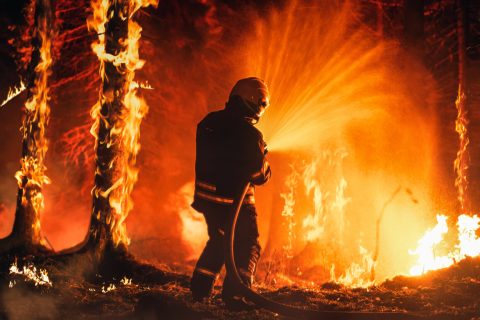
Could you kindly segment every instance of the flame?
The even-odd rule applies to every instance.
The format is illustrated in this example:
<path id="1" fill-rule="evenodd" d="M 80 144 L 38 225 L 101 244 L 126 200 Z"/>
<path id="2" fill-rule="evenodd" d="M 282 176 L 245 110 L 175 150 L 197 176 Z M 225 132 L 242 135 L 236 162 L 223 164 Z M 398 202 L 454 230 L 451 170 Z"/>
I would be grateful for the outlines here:
<path id="1" fill-rule="evenodd" d="M 139 88 L 147 90 L 152 90 L 154 89 L 148 81 L 145 82 L 137 83 Z"/>
<path id="2" fill-rule="evenodd" d="M 291 164 L 292 171 L 285 180 L 286 192 L 280 195 L 284 202 L 282 214 L 287 225 L 288 234 L 287 243 L 283 248 L 289 258 L 295 257 L 300 248 L 294 246 L 300 244 L 295 240 L 296 225 L 294 221 L 295 214 L 303 218 L 301 226 L 302 240 L 309 244 L 320 244 L 315 249 L 322 248 L 326 249 L 322 264 L 331 266 L 330 271 L 330 280 L 347 286 L 358 287 L 367 287 L 374 284 L 371 274 L 376 264 L 370 251 L 360 244 L 359 251 L 355 256 L 355 260 L 351 258 L 347 261 L 341 256 L 348 255 L 348 250 L 341 252 L 345 239 L 344 232 L 347 220 L 345 216 L 346 208 L 351 199 L 346 196 L 347 182 L 342 173 L 342 163 L 347 154 L 343 148 L 339 148 L 333 151 L 325 150 L 308 162 L 302 161 L 301 165 Z M 300 195 L 305 195 L 311 203 L 306 209 L 298 199 Z M 317 258 L 309 256 L 307 268 L 313 266 Z M 336 277 L 335 269 L 342 264 L 341 275 Z M 334 252 L 327 252 L 329 247 Z M 301 271 L 296 275 L 302 275 Z"/>
<path id="3" fill-rule="evenodd" d="M 467 198 L 468 179 L 467 174 L 470 162 L 468 149 L 469 141 L 467 127 L 468 123 L 466 107 L 466 96 L 463 87 L 459 84 L 457 97 L 455 104 L 457 111 L 457 118 L 455 122 L 455 129 L 459 136 L 459 149 L 457 152 L 456 158 L 454 162 L 454 169 L 457 175 L 455 181 L 455 185 L 457 189 L 458 197 L 462 212 L 466 212 L 468 199 Z"/>
<path id="4" fill-rule="evenodd" d="M 357 247 L 359 239 L 365 239 L 365 248 L 369 250 L 374 242 L 376 213 L 388 197 L 388 191 L 402 184 L 417 186 L 415 192 L 422 195 L 422 203 L 415 207 L 411 200 L 399 198 L 390 206 L 382 227 L 382 254 L 378 262 L 381 267 L 378 273 L 379 278 L 410 270 L 408 249 L 415 245 L 407 242 L 415 241 L 413 232 L 405 234 L 411 224 L 418 228 L 418 216 L 411 212 L 429 212 L 434 202 L 432 191 L 438 178 L 437 163 L 434 156 L 437 136 L 434 109 L 436 98 L 435 82 L 421 64 L 404 54 L 398 44 L 373 33 L 355 17 L 362 7 L 355 1 L 332 2 L 318 1 L 307 6 L 301 1 L 294 0 L 258 19 L 253 32 L 246 35 L 240 50 L 247 59 L 238 72 L 243 76 L 257 76 L 265 80 L 271 91 L 271 106 L 258 123 L 271 151 L 298 157 L 302 164 L 294 207 L 298 225 L 294 228 L 297 234 L 295 251 L 303 250 L 297 245 L 304 245 L 305 249 L 299 255 L 305 277 L 314 277 L 314 267 L 327 272 L 333 262 L 338 273 L 353 272 L 355 267 L 348 258 Z M 427 84 L 426 94 L 420 98 L 413 94 L 417 84 Z M 362 256 L 354 262 L 370 274 L 368 259 Z M 403 63 L 411 63 L 415 72 L 405 73 Z M 289 201 L 284 197 L 286 214 L 290 214 Z M 412 139 L 419 139 L 423 142 L 412 145 Z M 403 236 L 409 241 L 398 241 Z M 412 159 L 412 152 L 418 156 Z"/>
<path id="5" fill-rule="evenodd" d="M 452 258 L 447 256 L 437 256 L 435 253 L 435 247 L 442 242 L 444 235 L 448 232 L 447 217 L 443 215 L 437 215 L 437 225 L 433 228 L 428 230 L 422 238 L 418 242 L 418 247 L 414 250 L 408 252 L 413 255 L 418 255 L 418 264 L 410 269 L 410 275 L 420 275 L 430 270 L 434 270 L 450 266 L 454 262 Z"/>
<path id="6" fill-rule="evenodd" d="M 417 264 L 409 270 L 411 275 L 419 275 L 431 270 L 435 270 L 447 267 L 468 256 L 473 257 L 480 255 L 480 240 L 475 233 L 479 228 L 479 218 L 475 215 L 471 216 L 466 214 L 463 214 L 458 217 L 457 223 L 458 231 L 458 243 L 453 250 L 444 255 L 440 255 L 436 254 L 436 247 L 444 242 L 444 237 L 448 232 L 447 217 L 442 215 L 437 215 L 437 225 L 432 229 L 427 231 L 423 237 L 419 240 L 417 249 L 409 252 L 418 256 Z M 468 171 L 470 163 L 470 157 L 468 149 L 470 142 L 467 126 L 468 128 L 467 98 L 465 92 L 464 84 L 462 80 L 463 68 L 462 61 L 459 61 L 459 81 L 457 97 L 455 101 L 455 106 L 457 110 L 457 117 L 455 121 L 455 130 L 458 134 L 459 140 L 459 145 L 456 157 L 454 163 L 454 169 L 456 174 L 455 181 L 455 186 L 457 190 L 457 198 L 460 204 L 460 208 L 463 213 L 470 211 L 469 202 L 467 191 L 469 182 L 468 179 Z M 463 42 L 463 35 L 459 34 L 459 47 L 464 46 Z M 458 18 L 458 30 L 462 29 L 461 23 L 462 19 Z M 459 59 L 462 59 L 459 52 Z"/>
<path id="7" fill-rule="evenodd" d="M 101 190 L 95 185 L 94 192 L 95 196 L 108 197 L 112 215 L 106 218 L 109 226 L 115 246 L 122 243 L 128 245 L 130 241 L 128 237 L 125 222 L 126 217 L 133 207 L 133 202 L 131 198 L 131 193 L 138 177 L 138 170 L 136 166 L 136 160 L 140 147 L 140 125 L 149 108 L 144 100 L 137 96 L 137 89 L 142 86 L 134 80 L 135 72 L 143 67 L 144 61 L 139 58 L 139 43 L 142 29 L 139 24 L 131 18 L 140 8 L 158 4 L 158 0 L 131 0 L 127 2 L 129 6 L 128 29 L 128 38 L 124 39 L 125 43 L 124 49 L 116 55 L 109 54 L 106 50 L 105 25 L 109 19 L 107 15 L 109 6 L 114 2 L 106 0 L 97 0 L 92 2 L 93 15 L 87 21 L 88 28 L 96 31 L 98 35 L 98 40 L 92 44 L 92 48 L 100 61 L 100 73 L 102 80 L 106 79 L 105 62 L 112 63 L 116 68 L 126 68 L 118 71 L 123 73 L 126 79 L 125 89 L 127 88 L 123 103 L 125 109 L 123 121 L 117 121 L 110 130 L 109 140 L 100 143 L 106 143 L 110 149 L 115 142 L 117 148 L 123 153 L 110 164 L 111 168 L 116 167 L 121 171 L 116 181 L 106 190 Z M 100 112 L 102 103 L 113 99 L 112 94 L 101 90 L 99 100 L 91 109 L 91 115 L 94 121 L 91 131 L 98 144 L 98 131 L 101 121 L 106 121 Z"/>
<path id="8" fill-rule="evenodd" d="M 203 215 L 195 211 L 190 205 L 194 192 L 194 182 L 189 182 L 182 187 L 175 197 L 175 207 L 178 208 L 178 211 L 182 226 L 182 239 L 191 249 L 190 259 L 196 259 L 200 254 L 205 244 L 208 239 L 208 235 L 205 226 L 205 221 Z"/>
<path id="9" fill-rule="evenodd" d="M 37 269 L 33 264 L 29 264 L 25 266 L 21 269 L 18 268 L 17 261 L 16 261 L 9 267 L 9 274 L 14 275 L 21 275 L 25 277 L 25 281 L 33 282 L 37 286 L 47 286 L 52 287 L 53 285 L 49 278 L 48 273 L 45 269 Z M 10 288 L 14 286 L 16 282 L 12 280 L 9 285 Z"/>
<path id="10" fill-rule="evenodd" d="M 480 219 L 477 215 L 472 216 L 464 215 L 459 216 L 457 224 L 459 234 L 458 236 L 459 244 L 457 245 L 458 253 L 460 257 L 464 257 L 468 256 L 473 257 L 480 255 L 480 239 L 477 237 L 476 232 L 479 228 Z"/>
<path id="11" fill-rule="evenodd" d="M 307 196 L 312 196 L 315 210 L 304 218 L 302 223 L 305 233 L 306 240 L 311 242 L 320 240 L 324 236 L 325 231 L 329 231 L 329 235 L 334 234 L 342 235 L 344 230 L 345 218 L 345 208 L 351 199 L 345 196 L 345 190 L 347 186 L 347 181 L 341 176 L 335 177 L 333 183 L 325 175 L 331 172 L 335 173 L 347 154 L 344 149 L 339 149 L 334 152 L 326 150 L 322 152 L 321 158 L 317 158 L 305 166 L 302 173 L 305 190 Z M 334 189 L 328 187 L 327 184 L 335 184 Z M 317 170 L 322 167 L 322 177 Z M 334 192 L 334 197 L 331 196 Z"/>
<path id="12" fill-rule="evenodd" d="M 328 151 L 323 151 L 322 156 L 315 159 L 310 163 L 305 166 L 302 174 L 304 181 L 305 191 L 307 195 L 313 194 L 314 212 L 307 215 L 303 220 L 303 230 L 305 233 L 305 237 L 308 242 L 328 243 L 332 238 L 335 239 L 335 249 L 339 249 L 344 240 L 343 235 L 345 227 L 345 213 L 346 207 L 351 199 L 344 194 L 348 184 L 346 180 L 341 174 L 341 166 L 344 158 L 348 156 L 344 149 L 338 149 L 334 152 Z M 333 257 L 334 260 L 330 260 L 331 265 L 330 274 L 330 280 L 347 286 L 356 287 L 367 287 L 375 284 L 370 274 L 376 264 L 371 253 L 367 249 L 360 245 L 359 250 L 360 262 L 354 261 L 344 270 L 342 275 L 338 278 L 335 274 L 336 263 L 341 261 L 340 256 L 338 254 Z M 319 168 L 328 173 L 337 172 L 332 182 L 332 177 L 328 177 L 323 171 L 320 176 Z"/>
<path id="13" fill-rule="evenodd" d="M 309 241 L 313 241 L 320 238 L 324 232 L 325 221 L 326 217 L 324 214 L 325 209 L 323 203 L 324 205 L 324 195 L 321 189 L 319 180 L 317 180 L 315 176 L 317 164 L 318 162 L 314 161 L 305 167 L 303 174 L 304 182 L 306 190 L 307 195 L 309 195 L 313 192 L 314 212 L 307 215 L 302 224 L 306 232 L 304 237 Z"/>
<path id="14" fill-rule="evenodd" d="M 120 283 L 124 286 L 131 286 L 133 285 L 132 280 L 133 280 L 132 278 L 128 278 L 125 276 L 121 279 Z"/>
<path id="15" fill-rule="evenodd" d="M 367 249 L 360 245 L 359 248 L 359 253 L 361 257 L 361 263 L 354 262 L 348 267 L 344 274 L 337 278 L 335 274 L 335 266 L 333 263 L 330 271 L 331 281 L 339 283 L 346 286 L 353 287 L 368 287 L 374 285 L 374 281 L 370 278 L 371 274 L 371 270 L 375 267 L 375 262 L 373 258 L 371 253 Z"/>
<path id="16" fill-rule="evenodd" d="M 295 224 L 294 219 L 295 213 L 294 209 L 295 205 L 295 191 L 297 186 L 298 174 L 294 169 L 293 172 L 286 178 L 285 182 L 288 192 L 279 194 L 284 201 L 284 206 L 281 214 L 283 218 L 284 217 L 288 232 L 287 244 L 283 246 L 287 258 L 291 258 L 293 254 L 295 234 L 295 229 L 294 231 Z"/>
<path id="17" fill-rule="evenodd" d="M 4 106 L 10 101 L 21 93 L 26 90 L 26 87 L 23 81 L 20 81 L 20 84 L 17 86 L 12 87 L 14 88 L 9 88 L 8 95 L 7 93 L 7 98 L 0 104 L 0 108 Z"/>
<path id="18" fill-rule="evenodd" d="M 475 233 L 479 228 L 480 219 L 475 215 L 471 216 L 463 214 L 458 217 L 457 223 L 458 231 L 458 243 L 452 251 L 445 255 L 441 256 L 436 254 L 435 249 L 444 239 L 444 235 L 448 233 L 447 217 L 443 215 L 437 215 L 437 225 L 432 229 L 427 231 L 423 237 L 419 240 L 417 248 L 409 253 L 418 256 L 417 265 L 413 266 L 410 271 L 410 275 L 420 275 L 431 270 L 435 270 L 447 267 L 468 256 L 473 257 L 480 255 L 480 240 Z M 468 178 L 467 174 L 470 160 L 468 150 L 469 140 L 467 127 L 468 123 L 466 104 L 466 97 L 464 89 L 460 83 L 458 87 L 458 92 L 455 104 L 457 111 L 457 117 L 455 123 L 455 129 L 459 136 L 459 147 L 454 164 L 454 169 L 456 173 L 455 186 L 457 188 L 458 198 L 462 212 L 465 212 L 468 208 L 467 190 L 468 186 Z"/>
<path id="19" fill-rule="evenodd" d="M 467 257 L 475 257 L 480 255 L 480 240 L 476 234 L 480 226 L 480 218 L 476 215 L 471 216 L 464 214 L 459 216 L 457 221 L 458 235 L 458 243 L 447 254 L 441 255 L 436 252 L 437 247 L 441 245 L 447 245 L 443 243 L 445 235 L 448 233 L 447 217 L 444 215 L 437 215 L 437 225 L 433 228 L 428 230 L 425 234 L 418 242 L 418 246 L 415 250 L 411 250 L 410 254 L 418 256 L 416 264 L 410 270 L 410 275 L 420 275 L 432 270 L 436 270 L 448 267 L 457 262 Z"/>
<path id="20" fill-rule="evenodd" d="M 22 126 L 23 144 L 23 156 L 21 160 L 21 168 L 15 175 L 20 189 L 22 189 L 22 206 L 26 207 L 30 204 L 34 212 L 33 231 L 33 243 L 46 244 L 41 235 L 40 215 L 44 207 L 44 197 L 41 190 L 44 184 L 50 183 L 49 179 L 46 175 L 45 156 L 48 149 L 48 141 L 45 135 L 49 120 L 50 108 L 48 104 L 49 96 L 48 80 L 52 63 L 51 49 L 52 45 L 51 32 L 48 26 L 48 22 L 46 16 L 40 16 L 37 30 L 41 45 L 39 49 L 40 56 L 39 61 L 35 69 L 35 78 L 33 87 L 30 90 L 30 96 L 25 105 L 26 115 L 24 118 Z"/>
<path id="21" fill-rule="evenodd" d="M 117 289 L 115 285 L 115 284 L 112 283 L 110 284 L 109 285 L 105 287 L 106 286 L 102 286 L 101 291 L 105 294 L 109 292 L 113 291 Z"/>

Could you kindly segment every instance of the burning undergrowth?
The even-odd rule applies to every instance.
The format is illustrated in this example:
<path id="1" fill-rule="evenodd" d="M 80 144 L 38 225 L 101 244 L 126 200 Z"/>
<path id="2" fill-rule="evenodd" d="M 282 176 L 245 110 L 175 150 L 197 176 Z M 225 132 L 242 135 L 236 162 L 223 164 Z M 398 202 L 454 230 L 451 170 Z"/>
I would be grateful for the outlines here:
<path id="1" fill-rule="evenodd" d="M 437 199 L 434 188 L 442 179 L 435 159 L 437 128 L 435 109 L 437 102 L 435 83 L 427 71 L 413 59 L 408 58 L 396 41 L 377 37 L 352 16 L 357 9 L 354 2 L 308 5 L 298 1 L 293 1 L 284 7 L 271 10 L 268 15 L 257 21 L 254 29 L 240 37 L 238 55 L 246 63 L 237 69 L 241 76 L 253 74 L 265 79 L 272 90 L 272 106 L 260 123 L 268 144 L 274 174 L 270 186 L 258 189 L 261 235 L 268 266 L 287 263 L 279 269 L 290 270 L 280 277 L 291 282 L 301 279 L 321 282 L 334 279 L 350 284 L 365 285 L 407 271 L 414 260 L 409 254 L 428 225 L 417 217 L 431 216 L 435 211 Z M 413 87 L 429 83 L 421 97 L 412 94 Z M 403 70 L 404 64 L 412 64 L 416 72 L 412 74 Z M 184 229 L 196 220 L 192 215 L 189 221 L 182 217 Z M 182 239 L 196 247 L 197 236 Z M 281 262 L 268 262 L 270 255 Z"/>
<path id="2" fill-rule="evenodd" d="M 138 182 L 130 200 L 131 183 L 120 200 L 109 203 L 117 212 L 112 221 L 116 242 L 130 243 L 131 253 L 152 263 L 167 263 L 157 268 L 136 268 L 110 278 L 83 278 L 89 264 L 78 258 L 60 266 L 47 260 L 9 262 L 2 294 L 6 318 L 24 318 L 32 314 L 30 307 L 11 309 L 12 302 L 27 299 L 50 317 L 74 317 L 78 311 L 87 317 L 142 317 L 148 313 L 175 318 L 227 318 L 233 315 L 221 309 L 218 295 L 209 305 L 193 304 L 188 293 L 187 275 L 171 273 L 172 269 L 189 272 L 205 241 L 206 232 L 202 216 L 191 209 L 195 124 L 210 110 L 221 108 L 235 79 L 251 74 L 264 78 L 272 90 L 272 106 L 261 123 L 269 148 L 274 175 L 270 185 L 257 191 L 263 258 L 259 268 L 257 289 L 278 300 L 314 308 L 385 311 L 405 310 L 433 314 L 476 316 L 477 304 L 471 298 L 478 288 L 478 251 L 478 217 L 469 215 L 458 220 L 458 245 L 454 234 L 444 240 L 447 229 L 446 218 L 439 216 L 438 225 L 424 234 L 447 195 L 438 195 L 437 186 L 444 181 L 438 154 L 437 88 L 429 72 L 394 40 L 375 34 L 358 18 L 360 1 L 326 3 L 294 1 L 275 5 L 237 5 L 214 1 L 194 1 L 195 10 L 183 3 L 162 0 L 158 9 L 142 10 L 136 18 L 144 29 L 139 52 L 149 66 L 140 71 L 137 56 L 132 70 L 137 70 L 138 86 L 131 86 L 135 121 L 146 116 L 142 124 L 142 150 L 138 155 L 138 134 L 129 151 L 127 171 Z M 86 106 L 94 105 L 101 78 L 97 74 L 97 59 L 90 50 L 91 41 L 105 38 L 101 24 L 87 33 L 83 8 L 87 2 L 59 1 L 57 15 L 60 26 L 58 39 L 63 45 L 52 71 L 50 154 L 46 160 L 53 185 L 45 188 L 45 208 L 42 220 L 43 238 L 55 252 L 83 240 L 90 216 L 95 139 L 89 133 L 91 125 Z M 414 275 L 442 267 L 452 267 L 417 278 L 383 279 L 407 273 L 415 265 Z M 12 201 L 0 206 L 1 222 L 15 211 Z M 104 62 L 116 62 L 99 49 L 99 58 Z M 110 98 L 108 91 L 100 93 L 100 105 Z M 150 107 L 148 115 L 145 108 L 135 108 L 144 99 Z M 96 124 L 102 123 L 98 108 L 93 108 Z M 272 318 L 267 311 L 257 311 L 255 317 Z M 155 275 L 141 277 L 147 269 Z M 251 318 L 253 313 L 243 313 L 240 317 Z M 96 195 L 113 191 L 98 189 Z"/>
<path id="3" fill-rule="evenodd" d="M 72 319 L 122 318 L 135 319 L 152 319 L 160 317 L 164 319 L 228 319 L 233 317 L 241 319 L 270 319 L 275 315 L 265 310 L 234 312 L 224 309 L 219 294 L 214 296 L 210 302 L 205 304 L 192 302 L 188 287 L 188 277 L 165 270 L 167 276 L 162 283 L 155 283 L 140 275 L 126 276 L 110 279 L 97 278 L 92 282 L 66 272 L 65 266 L 61 268 L 45 264 L 50 284 L 35 284 L 22 275 L 2 273 L 0 315 L 6 319 L 40 318 L 45 319 L 67 318 Z M 326 283 L 320 286 L 314 284 L 298 286 L 283 286 L 277 287 L 256 285 L 255 289 L 270 298 L 287 303 L 321 310 L 366 311 L 407 311 L 428 319 L 471 319 L 479 316 L 476 293 L 480 288 L 480 260 L 469 258 L 452 267 L 443 270 L 431 272 L 420 277 L 397 277 L 373 287 L 355 289 L 332 283 Z M 37 270 L 42 269 L 38 261 L 17 261 L 17 266 L 24 265 L 31 269 L 33 263 L 37 263 Z M 15 280 L 14 286 L 8 284 Z"/>

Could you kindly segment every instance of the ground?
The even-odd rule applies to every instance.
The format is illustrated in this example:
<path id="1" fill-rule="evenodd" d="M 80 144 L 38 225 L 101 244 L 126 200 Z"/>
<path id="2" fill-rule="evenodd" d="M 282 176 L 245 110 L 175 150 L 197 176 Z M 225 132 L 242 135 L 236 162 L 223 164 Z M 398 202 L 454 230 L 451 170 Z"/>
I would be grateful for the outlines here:
<path id="1" fill-rule="evenodd" d="M 87 280 L 81 274 L 78 261 L 59 264 L 51 261 L 43 264 L 48 271 L 51 284 L 36 285 L 21 274 L 11 274 L 9 270 L 1 270 L 1 281 L 0 319 L 238 319 L 284 319 L 282 317 L 266 310 L 259 310 L 236 312 L 225 310 L 218 294 L 220 288 L 216 288 L 217 293 L 209 303 L 196 303 L 191 300 L 188 288 L 188 275 L 173 272 L 164 267 L 142 267 L 129 276 L 121 278 L 102 278 L 99 274 Z M 396 277 L 379 285 L 366 289 L 347 288 L 333 283 L 327 283 L 317 287 L 305 288 L 293 286 L 277 288 L 256 287 L 255 289 L 271 299 L 290 304 L 323 310 L 402 311 L 411 312 L 428 319 L 480 319 L 480 258 L 468 258 L 447 269 L 432 272 L 419 277 Z M 28 265 L 28 259 L 17 261 L 18 270 L 22 273 L 22 265 Z M 5 258 L 1 266 L 6 267 Z"/>

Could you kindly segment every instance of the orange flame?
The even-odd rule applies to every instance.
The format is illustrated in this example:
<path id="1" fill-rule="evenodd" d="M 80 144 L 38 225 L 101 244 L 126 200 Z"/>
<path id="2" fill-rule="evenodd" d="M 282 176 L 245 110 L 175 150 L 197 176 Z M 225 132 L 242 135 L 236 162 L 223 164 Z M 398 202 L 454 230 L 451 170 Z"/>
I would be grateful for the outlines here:
<path id="1" fill-rule="evenodd" d="M 208 239 L 208 235 L 205 226 L 205 221 L 203 215 L 195 211 L 190 205 L 194 192 L 194 183 L 193 181 L 186 184 L 176 193 L 174 205 L 179 211 L 179 215 L 182 226 L 182 238 L 189 247 L 191 251 L 187 259 L 194 259 L 198 257 L 202 251 L 205 244 Z"/>
<path id="2" fill-rule="evenodd" d="M 24 267 L 20 269 L 17 264 L 15 260 L 9 268 L 9 275 L 20 275 L 24 276 L 26 282 L 33 282 L 35 286 L 46 286 L 51 287 L 53 286 L 52 282 L 49 277 L 46 269 L 37 269 L 37 267 L 31 263 L 23 266 Z M 16 282 L 10 282 L 9 288 L 12 288 Z"/>
<path id="3" fill-rule="evenodd" d="M 333 263 L 330 272 L 331 281 L 339 283 L 346 286 L 353 287 L 368 287 L 374 285 L 374 281 L 370 277 L 372 268 L 374 268 L 376 263 L 373 258 L 371 253 L 367 249 L 360 245 L 359 248 L 359 253 L 361 257 L 361 263 L 353 262 L 351 264 L 341 276 L 336 277 L 335 272 L 335 266 Z"/>
<path id="4" fill-rule="evenodd" d="M 2 107 L 6 105 L 7 103 L 20 94 L 27 89 L 23 81 L 21 81 L 19 85 L 9 89 L 6 99 L 0 104 L 0 107 Z"/>
<path id="5" fill-rule="evenodd" d="M 98 34 L 98 40 L 92 44 L 92 48 L 100 60 L 100 73 L 102 80 L 105 79 L 105 62 L 111 62 L 115 67 L 125 66 L 125 74 L 127 91 L 124 98 L 123 104 L 125 108 L 125 118 L 121 123 L 117 122 L 114 127 L 110 129 L 110 136 L 118 136 L 110 141 L 116 141 L 120 144 L 119 149 L 123 152 L 122 156 L 114 160 L 122 171 L 118 180 L 107 190 L 94 190 L 94 194 L 109 198 L 109 202 L 112 209 L 111 216 L 107 222 L 110 228 L 115 246 L 121 243 L 128 245 L 130 241 L 127 234 L 125 220 L 133 207 L 133 202 L 131 198 L 131 193 L 138 177 L 138 170 L 136 166 L 136 158 L 140 148 L 140 123 L 149 109 L 144 100 L 137 96 L 137 90 L 141 85 L 134 81 L 135 72 L 143 67 L 144 63 L 139 56 L 139 43 L 142 29 L 139 24 L 132 19 L 133 15 L 141 8 L 151 5 L 157 6 L 158 0 L 132 0 L 128 2 L 129 7 L 128 28 L 128 37 L 125 41 L 126 45 L 124 50 L 120 51 L 116 56 L 106 52 L 105 25 L 109 19 L 107 14 L 111 1 L 105 0 L 92 1 L 93 14 L 87 22 L 89 29 L 94 29 Z M 99 101 L 91 108 L 91 115 L 94 121 L 91 132 L 98 141 L 97 133 L 102 116 L 100 112 L 102 102 L 110 99 L 107 93 L 101 91 Z"/>
<path id="6" fill-rule="evenodd" d="M 331 236 L 325 234 L 326 231 L 332 234 L 342 235 L 344 230 L 345 218 L 345 206 L 349 203 L 351 199 L 345 196 L 345 190 L 347 186 L 347 181 L 341 176 L 335 178 L 333 190 L 325 185 L 328 183 L 324 172 L 319 172 L 321 168 L 327 172 L 336 172 L 342 161 L 347 155 L 344 150 L 339 149 L 334 152 L 324 151 L 321 158 L 317 158 L 305 167 L 302 173 L 305 189 L 307 195 L 312 195 L 314 204 L 314 209 L 313 213 L 309 213 L 303 220 L 302 225 L 304 229 L 306 240 L 311 242 L 320 240 L 323 236 Z M 329 171 L 324 169 L 329 167 Z M 334 196 L 332 196 L 333 191 L 335 192 Z"/>
<path id="7" fill-rule="evenodd" d="M 45 156 L 48 149 L 48 141 L 45 135 L 49 120 L 50 108 L 48 104 L 49 96 L 48 80 L 52 63 L 51 48 L 52 40 L 46 16 L 43 16 L 39 18 L 39 24 L 37 30 L 41 45 L 39 49 L 40 54 L 40 58 L 35 70 L 35 79 L 33 88 L 30 89 L 30 96 L 25 105 L 26 113 L 22 126 L 22 130 L 24 145 L 23 156 L 21 160 L 21 169 L 15 173 L 19 188 L 23 190 L 22 195 L 22 205 L 25 207 L 30 204 L 34 212 L 33 231 L 33 243 L 46 244 L 41 235 L 41 228 L 40 219 L 41 213 L 44 207 L 44 197 L 41 190 L 44 184 L 50 183 L 49 179 L 46 175 Z"/>
<path id="8" fill-rule="evenodd" d="M 281 214 L 284 218 L 287 225 L 288 230 L 288 234 L 287 243 L 283 247 L 286 254 L 287 258 L 291 258 L 293 254 L 295 233 L 294 229 L 295 225 L 294 219 L 295 213 L 294 209 L 295 203 L 295 191 L 297 186 L 298 174 L 294 169 L 293 172 L 286 178 L 285 182 L 288 192 L 279 194 L 285 203 Z"/>
<path id="9" fill-rule="evenodd" d="M 418 264 L 410 269 L 410 275 L 419 275 L 427 271 L 447 267 L 453 263 L 453 259 L 447 256 L 443 256 L 435 254 L 435 249 L 438 244 L 442 242 L 444 235 L 448 232 L 447 217 L 443 215 L 437 215 L 437 225 L 432 229 L 427 230 L 425 234 L 418 242 L 418 247 L 414 250 L 408 252 L 413 255 L 418 255 Z"/>
<path id="10" fill-rule="evenodd" d="M 439 245 L 443 244 L 444 237 L 448 232 L 447 217 L 443 215 L 437 215 L 437 225 L 432 229 L 428 230 L 422 238 L 418 242 L 418 246 L 415 250 L 411 250 L 409 254 L 418 255 L 417 264 L 410 269 L 410 275 L 420 275 L 428 271 L 446 268 L 468 256 L 475 257 L 480 255 L 480 240 L 475 232 L 480 228 L 480 218 L 476 215 L 471 216 L 463 214 L 459 216 L 457 221 L 458 233 L 458 244 L 455 245 L 455 248 L 443 255 L 439 254 L 436 250 Z"/>
<path id="11" fill-rule="evenodd" d="M 238 69 L 242 76 L 255 75 L 265 80 L 271 91 L 271 107 L 258 124 L 272 152 L 284 152 L 303 160 L 294 207 L 297 220 L 295 248 L 307 278 L 307 269 L 319 268 L 325 272 L 334 263 L 341 280 L 347 283 L 348 274 L 357 276 L 362 268 L 362 283 L 368 283 L 374 263 L 368 263 L 368 250 L 357 253 L 360 240 L 366 244 L 362 247 L 371 250 L 375 232 L 375 215 L 388 197 L 387 192 L 400 184 L 416 185 L 426 200 L 420 205 L 429 210 L 433 200 L 430 194 L 435 178 L 436 160 L 431 160 L 435 145 L 436 122 L 432 121 L 433 109 L 419 107 L 436 103 L 435 88 L 429 84 L 427 97 L 420 99 L 411 93 L 416 83 L 432 83 L 426 71 L 420 67 L 413 73 L 406 74 L 396 60 L 404 53 L 397 44 L 374 34 L 355 18 L 355 12 L 361 9 L 355 1 L 334 2 L 318 1 L 307 6 L 301 1 L 290 1 L 288 5 L 259 18 L 252 34 L 248 34 L 239 51 L 246 57 L 246 62 Z M 399 198 L 389 208 L 388 218 L 382 226 L 384 248 L 378 264 L 381 268 L 378 277 L 387 277 L 399 272 L 409 272 L 408 248 L 414 246 L 397 240 L 401 232 L 418 221 L 418 216 L 409 212 L 426 212 L 413 207 L 409 198 Z M 419 136 L 423 142 L 418 159 L 412 159 L 411 154 L 419 150 L 410 143 Z M 291 201 L 284 196 L 286 213 L 290 214 Z M 357 267 L 351 263 L 351 257 L 359 257 L 356 261 Z M 412 232 L 407 235 L 409 241 L 415 240 Z M 403 252 L 403 257 L 394 256 L 393 252 Z M 298 245 L 304 245 L 306 249 L 299 253 Z M 352 155 L 343 162 L 346 153 Z"/>
<path id="12" fill-rule="evenodd" d="M 468 150 L 469 140 L 467 128 L 468 124 L 466 106 L 466 96 L 463 87 L 459 84 L 457 97 L 455 104 L 457 111 L 457 118 L 455 122 L 455 129 L 459 136 L 459 148 L 454 164 L 454 168 L 457 175 L 455 180 L 455 184 L 458 194 L 458 200 L 459 200 L 462 212 L 464 212 L 467 208 L 467 196 L 466 192 L 468 187 L 468 179 L 467 174 L 469 166 L 469 155 Z"/>

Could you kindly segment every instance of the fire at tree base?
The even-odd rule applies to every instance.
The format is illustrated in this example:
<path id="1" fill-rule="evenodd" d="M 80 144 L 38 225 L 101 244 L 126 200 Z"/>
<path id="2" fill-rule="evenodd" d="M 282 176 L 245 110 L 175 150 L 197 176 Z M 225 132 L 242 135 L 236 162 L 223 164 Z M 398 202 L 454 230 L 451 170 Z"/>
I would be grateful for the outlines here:
<path id="1" fill-rule="evenodd" d="M 263 250 L 253 289 L 269 299 L 298 307 L 326 311 L 379 312 L 415 315 L 421 319 L 479 319 L 480 257 L 479 221 L 474 209 L 480 204 L 471 194 L 476 189 L 478 152 L 469 139 L 476 142 L 476 112 L 471 106 L 478 105 L 475 66 L 478 26 L 473 1 L 350 1 L 326 2 L 305 0 L 236 2 L 214 0 L 174 1 L 158 0 L 31 0 L 43 10 L 25 10 L 32 38 L 21 36 L 11 40 L 21 57 L 20 78 L 0 106 L 1 141 L 0 174 L 8 176 L 0 186 L 0 216 L 2 232 L 9 232 L 10 221 L 14 225 L 12 235 L 0 241 L 0 319 L 158 319 L 270 319 L 283 317 L 262 309 L 237 312 L 229 311 L 220 297 L 222 273 L 210 300 L 194 303 L 189 286 L 193 266 L 207 238 L 203 217 L 192 209 L 195 125 L 207 112 L 222 105 L 232 80 L 251 75 L 262 77 L 272 89 L 272 106 L 259 124 L 268 144 L 273 174 L 270 186 L 258 191 L 259 223 Z M 23 115 L 22 151 L 10 146 L 11 131 L 18 132 L 20 109 Z M 6 64 L 0 67 L 8 82 L 18 73 Z M 15 185 L 11 168 L 21 151 L 22 157 Z M 13 19 L 5 30 L 15 33 L 20 20 Z M 42 17 L 52 2 L 54 15 Z M 55 19 L 56 28 L 45 27 L 48 19 Z M 16 210 L 13 200 L 15 190 L 19 190 Z M 139 142 L 142 122 L 142 152 Z M 28 96 L 19 104 L 24 90 Z"/>

